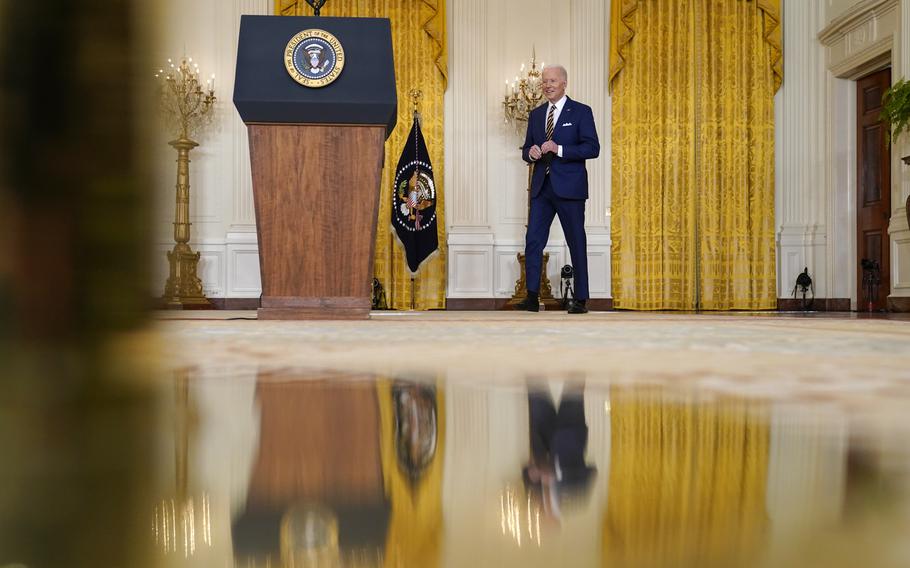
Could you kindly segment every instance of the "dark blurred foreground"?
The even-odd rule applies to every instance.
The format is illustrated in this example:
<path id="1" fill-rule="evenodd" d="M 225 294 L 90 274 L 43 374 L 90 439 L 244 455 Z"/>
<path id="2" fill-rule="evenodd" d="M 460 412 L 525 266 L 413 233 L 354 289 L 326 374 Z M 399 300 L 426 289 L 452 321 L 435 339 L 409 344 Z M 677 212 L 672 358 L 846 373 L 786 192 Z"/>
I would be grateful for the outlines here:
<path id="1" fill-rule="evenodd" d="M 152 401 L 140 378 L 150 369 L 133 369 L 127 356 L 115 347 L 143 327 L 146 290 L 148 206 L 140 106 L 145 87 L 137 83 L 146 68 L 134 11 L 139 3 L 126 0 L 53 1 L 0 1 L 0 315 L 0 566 L 144 566 L 147 525 L 144 496 L 149 477 Z"/>

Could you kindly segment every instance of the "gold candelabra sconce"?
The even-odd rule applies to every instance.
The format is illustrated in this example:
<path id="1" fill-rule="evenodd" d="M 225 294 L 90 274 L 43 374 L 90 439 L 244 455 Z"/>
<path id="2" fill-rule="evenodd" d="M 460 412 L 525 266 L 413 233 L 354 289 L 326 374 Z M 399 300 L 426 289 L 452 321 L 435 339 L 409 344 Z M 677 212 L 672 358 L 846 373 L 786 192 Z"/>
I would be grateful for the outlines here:
<path id="1" fill-rule="evenodd" d="M 529 113 L 543 102 L 544 96 L 542 86 L 542 70 L 545 64 L 541 61 L 538 67 L 536 60 L 536 48 L 532 47 L 532 57 L 527 67 L 523 62 L 519 74 L 512 80 L 505 80 L 506 92 L 502 103 L 506 123 L 512 125 L 518 134 L 522 134 L 527 122 Z"/>
<path id="2" fill-rule="evenodd" d="M 205 309 L 213 307 L 204 294 L 202 283 L 197 273 L 200 254 L 193 251 L 189 244 L 191 227 L 189 207 L 190 197 L 189 170 L 189 152 L 200 144 L 191 138 L 198 136 L 211 121 L 216 100 L 214 89 L 215 74 L 211 75 L 203 87 L 198 63 L 194 63 L 192 58 L 184 57 L 177 65 L 169 58 L 167 68 L 159 69 L 155 76 L 159 80 L 161 111 L 168 129 L 176 134 L 177 138 L 168 143 L 177 151 L 177 174 L 174 231 L 175 246 L 167 255 L 169 263 L 169 275 L 163 295 L 164 306 L 173 309 Z"/>

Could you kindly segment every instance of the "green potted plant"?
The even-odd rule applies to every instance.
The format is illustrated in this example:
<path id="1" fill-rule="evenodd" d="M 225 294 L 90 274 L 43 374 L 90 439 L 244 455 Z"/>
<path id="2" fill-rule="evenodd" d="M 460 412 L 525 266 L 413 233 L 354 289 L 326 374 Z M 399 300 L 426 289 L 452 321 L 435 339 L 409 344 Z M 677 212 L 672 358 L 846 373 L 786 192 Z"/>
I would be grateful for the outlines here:
<path id="1" fill-rule="evenodd" d="M 880 117 L 889 125 L 889 136 L 891 140 L 896 140 L 904 131 L 908 130 L 908 122 L 910 122 L 910 81 L 903 79 L 893 85 L 883 94 L 883 109 Z M 910 227 L 910 195 L 904 207 L 908 223 Z M 905 164 L 910 165 L 910 155 L 901 157 Z"/>

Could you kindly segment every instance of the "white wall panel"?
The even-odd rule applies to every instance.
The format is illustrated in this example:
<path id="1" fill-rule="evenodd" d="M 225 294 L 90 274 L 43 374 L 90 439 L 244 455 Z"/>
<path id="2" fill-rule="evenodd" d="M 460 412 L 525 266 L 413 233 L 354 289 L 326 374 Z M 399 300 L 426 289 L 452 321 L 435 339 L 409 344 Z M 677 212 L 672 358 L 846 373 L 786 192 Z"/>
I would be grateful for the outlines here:
<path id="1" fill-rule="evenodd" d="M 228 257 L 228 297 L 260 297 L 261 289 L 258 246 L 254 245 L 231 244 L 227 245 Z"/>
<path id="2" fill-rule="evenodd" d="M 490 265 L 490 252 L 483 250 L 462 250 L 457 247 L 452 247 L 449 257 L 453 267 L 450 273 L 452 280 L 450 290 L 460 297 L 489 297 L 491 276 Z"/>

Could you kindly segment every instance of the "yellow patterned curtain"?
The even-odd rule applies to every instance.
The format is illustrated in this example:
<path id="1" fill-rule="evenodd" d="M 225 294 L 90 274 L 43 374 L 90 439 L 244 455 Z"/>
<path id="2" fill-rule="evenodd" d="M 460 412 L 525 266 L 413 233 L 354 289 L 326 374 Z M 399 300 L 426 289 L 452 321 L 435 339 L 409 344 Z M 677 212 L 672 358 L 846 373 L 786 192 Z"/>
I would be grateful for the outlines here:
<path id="1" fill-rule="evenodd" d="M 421 126 L 429 152 L 437 188 L 437 207 L 439 252 L 421 266 L 414 284 L 416 310 L 445 309 L 447 274 L 447 254 L 445 228 L 445 196 L 443 175 L 444 137 L 444 93 L 447 82 L 447 63 L 445 11 L 445 0 L 329 0 L 321 10 L 323 16 L 348 17 L 382 17 L 391 19 L 398 98 L 398 120 L 396 128 L 386 142 L 375 256 L 374 276 L 383 283 L 390 309 L 411 309 L 411 277 L 402 248 L 396 241 L 391 225 L 391 188 L 396 165 L 412 123 L 412 104 L 407 95 L 411 89 L 419 89 L 424 93 L 420 105 L 422 120 Z M 312 15 L 312 8 L 303 0 L 275 0 L 275 15 Z"/>
<path id="2" fill-rule="evenodd" d="M 776 264 L 774 246 L 774 138 L 773 97 L 782 80 L 779 0 L 611 0 L 610 82 L 613 107 L 612 267 L 614 306 L 627 309 L 771 309 L 776 307 Z"/>
<path id="3" fill-rule="evenodd" d="M 693 307 L 696 294 L 695 279 L 695 103 L 691 94 L 694 84 L 694 60 L 692 36 L 681 31 L 691 27 L 692 0 L 658 0 L 643 2 L 613 2 L 611 29 L 616 42 L 624 35 L 631 39 L 634 30 L 634 42 L 617 46 L 615 61 L 623 67 L 613 80 L 612 145 L 612 275 L 614 304 L 617 308 L 638 309 L 687 309 Z"/>
<path id="4" fill-rule="evenodd" d="M 379 402 L 381 431 L 380 440 L 383 475 L 386 493 L 391 505 L 391 510 L 383 566 L 387 568 L 405 568 L 412 567 L 433 568 L 438 566 L 442 536 L 442 483 L 444 464 L 446 420 L 444 390 L 441 383 L 436 384 L 436 416 L 437 434 L 435 454 L 421 477 L 416 483 L 411 483 L 398 465 L 396 446 L 395 404 L 390 380 L 378 382 L 377 391 Z"/>
<path id="5" fill-rule="evenodd" d="M 765 506 L 769 445 L 767 418 L 762 411 L 740 399 L 722 398 L 711 403 L 698 404 L 654 390 L 612 388 L 611 393 L 611 451 L 607 506 L 603 522 L 603 566 L 613 568 L 712 567 L 749 566 L 758 565 L 768 521 Z"/>
<path id="6" fill-rule="evenodd" d="M 698 73 L 698 168 L 697 207 L 699 308 L 711 310 L 742 309 L 774 309 L 777 305 L 774 218 L 774 94 L 779 84 L 772 62 L 775 50 L 765 41 L 766 13 L 759 8 L 760 2 L 740 0 L 698 0 L 699 67 L 706 71 Z"/>

